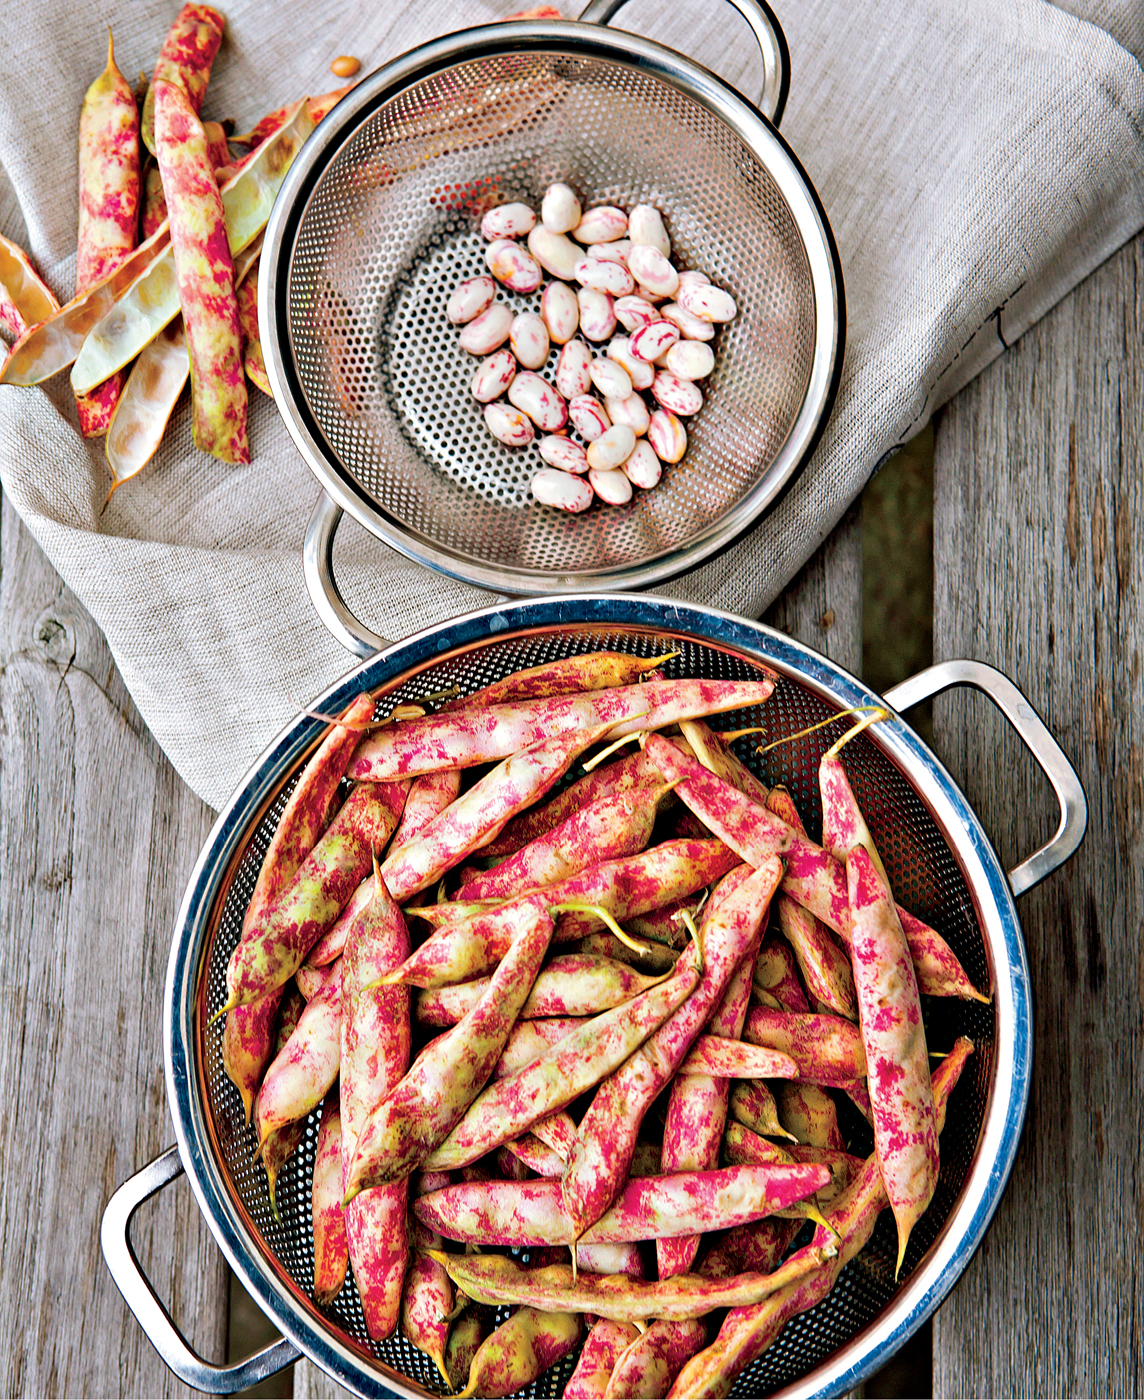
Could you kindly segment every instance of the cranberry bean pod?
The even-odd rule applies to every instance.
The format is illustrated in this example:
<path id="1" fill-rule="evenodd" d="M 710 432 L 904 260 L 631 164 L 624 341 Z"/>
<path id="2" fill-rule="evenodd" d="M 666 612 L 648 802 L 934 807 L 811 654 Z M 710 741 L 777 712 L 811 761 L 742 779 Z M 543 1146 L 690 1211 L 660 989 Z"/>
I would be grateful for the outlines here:
<path id="1" fill-rule="evenodd" d="M 603 1400 L 616 1362 L 629 1343 L 641 1334 L 634 1324 L 610 1319 L 600 1318 L 595 1322 L 583 1347 L 575 1369 L 564 1389 L 565 1400 Z"/>
<path id="2" fill-rule="evenodd" d="M 493 1332 L 495 1315 L 494 1310 L 485 1305 L 470 1304 L 450 1327 L 445 1352 L 445 1366 L 449 1381 L 450 1392 L 460 1391 L 466 1383 L 474 1357 L 485 1339 Z"/>
<path id="3" fill-rule="evenodd" d="M 219 49 L 225 25 L 225 16 L 207 5 L 188 4 L 181 9 L 163 43 L 143 105 L 140 126 L 142 141 L 153 154 L 157 151 L 156 120 L 156 86 L 162 80 L 183 88 L 193 113 L 197 114 L 201 109 L 213 61 Z"/>
<path id="4" fill-rule="evenodd" d="M 778 1086 L 777 1099 L 780 1120 L 798 1143 L 814 1147 L 841 1150 L 844 1145 L 839 1127 L 835 1102 L 825 1090 L 813 1083 L 783 1083 Z"/>
<path id="5" fill-rule="evenodd" d="M 480 225 L 482 235 L 490 241 L 502 239 L 523 239 L 536 226 L 536 214 L 528 205 L 518 202 L 513 202 L 490 209 L 484 216 Z"/>
<path id="6" fill-rule="evenodd" d="M 605 1392 L 606 1400 L 655 1400 L 664 1396 L 685 1362 L 705 1346 L 708 1339 L 706 1323 L 701 1318 L 677 1322 L 659 1320 L 652 1322 L 645 1332 L 633 1341 L 619 1358 Z"/>
<path id="7" fill-rule="evenodd" d="M 775 937 L 767 937 L 760 948 L 754 970 L 753 983 L 756 994 L 769 993 L 781 1010 L 799 1013 L 809 1012 L 811 1008 L 799 978 L 797 966 L 789 944 Z"/>
<path id="8" fill-rule="evenodd" d="M 0 235 L 0 327 L 14 340 L 20 340 L 30 328 L 57 315 L 61 310 L 55 296 L 36 272 L 28 255 L 19 245 Z"/>
<path id="9" fill-rule="evenodd" d="M 488 309 L 495 299 L 496 285 L 492 277 L 486 276 L 478 276 L 461 282 L 451 295 L 446 306 L 446 317 L 452 324 L 459 325 L 468 323 Z"/>
<path id="10" fill-rule="evenodd" d="M 518 1014 L 521 1019 L 594 1016 L 631 999 L 661 979 L 643 975 L 619 961 L 585 954 L 566 954 L 552 960 L 538 975 L 531 992 Z M 421 991 L 416 998 L 415 1017 L 420 1024 L 436 1026 L 454 1025 L 465 1015 L 487 990 L 489 979 L 483 978 L 459 985 Z"/>
<path id="11" fill-rule="evenodd" d="M 530 370 L 523 370 L 515 376 L 508 389 L 508 399 L 516 408 L 525 413 L 534 425 L 546 434 L 556 432 L 568 422 L 569 408 L 561 394 L 539 375 Z"/>
<path id="12" fill-rule="evenodd" d="M 755 1006 L 748 1010 L 743 1031 L 744 1039 L 777 1050 L 791 1057 L 799 1067 L 799 1078 L 830 1087 L 841 1087 L 867 1074 L 867 1060 L 859 1029 L 843 1018 L 816 1013 L 796 1014 Z M 741 1078 L 755 1076 L 735 1075 Z"/>
<path id="13" fill-rule="evenodd" d="M 582 1322 L 577 1314 L 521 1307 L 483 1342 L 473 1359 L 467 1383 L 458 1396 L 502 1397 L 511 1395 L 529 1385 L 578 1345 L 582 1332 Z"/>
<path id="14" fill-rule="evenodd" d="M 770 1089 L 759 1078 L 735 1083 L 731 1087 L 728 1105 L 729 1111 L 735 1120 L 755 1133 L 765 1137 L 790 1137 L 779 1121 L 776 1103 Z"/>
<path id="15" fill-rule="evenodd" d="M 289 1124 L 273 1133 L 261 1144 L 260 1153 L 262 1162 L 267 1174 L 269 1203 L 275 1219 L 280 1219 L 276 1201 L 276 1183 L 282 1168 L 292 1153 L 306 1135 L 306 1120 L 302 1119 Z M 287 1044 L 297 1024 L 305 1004 L 305 999 L 296 987 L 292 986 L 285 990 L 279 1009 L 273 1049 L 274 1056 Z"/>
<path id="16" fill-rule="evenodd" d="M 795 1060 L 781 1050 L 743 1043 L 719 1034 L 701 1034 L 696 1039 L 690 1051 L 679 1067 L 679 1074 L 686 1076 L 755 1079 L 796 1079 L 799 1074 L 799 1067 Z"/>
<path id="17" fill-rule="evenodd" d="M 558 280 L 551 280 L 545 287 L 541 297 L 540 314 L 552 343 L 563 345 L 570 342 L 579 325 L 579 303 L 575 293 L 567 284 Z"/>
<path id="18" fill-rule="evenodd" d="M 447 1271 L 426 1251 L 439 1245 L 438 1238 L 415 1230 L 415 1237 L 418 1244 L 403 1283 L 401 1303 L 401 1331 L 410 1343 L 433 1360 L 447 1385 L 451 1386 L 445 1360 L 450 1316 L 454 1307 L 455 1292 Z"/>
<path id="19" fill-rule="evenodd" d="M 345 1217 L 341 1203 L 341 1116 L 336 1094 L 330 1094 L 324 1102 L 316 1147 L 311 1188 L 312 1204 L 311 1215 L 314 1252 L 314 1274 L 313 1297 L 318 1306 L 327 1307 L 334 1302 L 345 1281 L 349 1260 Z"/>
<path id="20" fill-rule="evenodd" d="M 485 356 L 497 349 L 508 340 L 514 318 L 511 310 L 503 303 L 493 302 L 488 308 L 469 321 L 458 338 L 458 343 L 462 349 L 471 354 Z"/>
<path id="21" fill-rule="evenodd" d="M 304 1118 L 320 1104 L 337 1077 L 339 1067 L 342 993 L 340 964 L 334 964 L 318 990 L 308 1001 L 291 1036 L 268 1068 L 255 1102 L 254 1115 L 260 1146 L 271 1133 L 287 1124 Z"/>

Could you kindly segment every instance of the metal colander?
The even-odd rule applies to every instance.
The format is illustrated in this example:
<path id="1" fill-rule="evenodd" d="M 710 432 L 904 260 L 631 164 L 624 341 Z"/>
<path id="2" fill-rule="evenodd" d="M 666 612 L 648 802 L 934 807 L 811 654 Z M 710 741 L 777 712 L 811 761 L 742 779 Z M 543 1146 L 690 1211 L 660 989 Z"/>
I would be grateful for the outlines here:
<path id="1" fill-rule="evenodd" d="M 594 22 L 490 25 L 426 45 L 369 77 L 321 123 L 287 177 L 265 240 L 262 262 L 263 337 L 274 395 L 303 454 L 333 501 L 394 548 L 419 562 L 488 588 L 530 594 L 644 586 L 696 563 L 727 544 L 769 506 L 805 459 L 829 411 L 841 353 L 841 281 L 826 219 L 794 158 L 759 111 L 707 71 L 657 44 Z M 474 367 L 444 313 L 457 282 L 485 272 L 479 221 L 490 205 L 519 199 L 538 209 L 548 183 L 567 180 L 587 205 L 652 203 L 666 215 L 677 265 L 698 268 L 734 293 L 740 314 L 716 334 L 717 368 L 704 385 L 706 403 L 688 423 L 689 450 L 653 490 L 637 492 L 631 504 L 572 516 L 535 503 L 528 486 L 541 461 L 534 447 L 510 450 L 493 439 L 469 390 Z M 515 311 L 538 302 L 501 290 L 497 296 Z M 774 20 L 750 0 L 735 0 L 761 24 Z"/>
<path id="2" fill-rule="evenodd" d="M 925 1007 L 929 1046 L 943 1052 L 963 1033 L 977 1045 L 948 1110 L 938 1194 L 912 1234 L 901 1279 L 895 1283 L 896 1229 L 887 1212 L 870 1242 L 820 1307 L 788 1324 L 775 1344 L 739 1379 L 737 1395 L 837 1393 L 869 1372 L 928 1316 L 959 1275 L 999 1200 L 1017 1144 L 1029 1085 L 1030 1010 L 1022 941 L 1010 890 L 1025 888 L 1067 858 L 1083 833 L 1083 797 L 1067 761 L 1024 702 L 1012 706 L 1071 814 L 1049 846 L 1007 878 L 971 810 L 937 761 L 903 721 L 893 715 L 847 747 L 846 765 L 901 902 L 942 932 L 977 985 L 994 990 L 992 1005 L 933 999 Z M 309 1298 L 313 1272 L 309 1198 L 318 1116 L 278 1181 L 279 1220 L 271 1212 L 264 1171 L 251 1164 L 255 1141 L 221 1061 L 221 1024 L 208 1020 L 224 1000 L 226 966 L 274 824 L 323 725 L 303 715 L 272 745 L 220 817 L 190 884 L 175 932 L 168 974 L 165 1035 L 168 1091 L 182 1159 L 212 1229 L 243 1283 L 293 1343 L 353 1390 L 369 1395 L 388 1385 L 415 1396 L 442 1393 L 435 1367 L 399 1335 L 371 1345 L 352 1277 L 331 1309 L 319 1310 Z M 410 639 L 359 668 L 315 704 L 325 713 L 345 705 L 363 686 L 377 694 L 378 712 L 453 687 L 465 694 L 521 667 L 605 646 L 649 657 L 676 650 L 668 675 L 752 679 L 766 665 L 782 677 L 767 705 L 718 718 L 720 729 L 762 725 L 771 739 L 792 734 L 849 706 L 873 703 L 878 698 L 827 660 L 757 624 L 663 600 L 608 597 L 531 602 L 472 614 Z M 757 757 L 754 740 L 737 740 L 736 750 L 765 782 L 788 785 L 813 836 L 821 830 L 816 766 L 839 729 L 835 725 Z M 873 1147 L 867 1123 L 843 1102 L 840 1119 L 851 1150 L 866 1155 Z M 233 1371 L 179 1371 L 202 1389 L 237 1389 Z M 539 1381 L 529 1394 L 558 1395 L 573 1366 L 571 1358 Z M 937 681 L 901 689 L 903 705 L 943 687 Z M 107 1254 L 122 1288 L 130 1270 Z M 145 1322 L 170 1364 L 178 1363 Z"/>

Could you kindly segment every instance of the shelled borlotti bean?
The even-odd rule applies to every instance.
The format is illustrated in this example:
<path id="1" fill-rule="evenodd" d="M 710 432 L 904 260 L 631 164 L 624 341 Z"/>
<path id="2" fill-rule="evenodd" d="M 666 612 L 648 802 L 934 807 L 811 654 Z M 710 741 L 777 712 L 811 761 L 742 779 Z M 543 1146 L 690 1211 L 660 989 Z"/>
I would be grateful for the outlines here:
<path id="1" fill-rule="evenodd" d="M 609 204 L 584 210 L 574 190 L 560 182 L 547 188 L 539 214 L 520 201 L 496 206 L 481 221 L 489 275 L 465 279 L 450 296 L 445 315 L 460 330 L 460 348 L 481 359 L 470 386 L 493 437 L 510 447 L 536 443 L 542 462 L 530 486 L 540 503 L 573 512 L 585 511 L 595 499 L 621 506 L 632 499 L 634 486 L 646 491 L 660 482 L 664 465 L 680 462 L 688 447 L 684 419 L 697 413 L 705 401 L 698 382 L 713 373 L 716 358 L 711 343 L 718 325 L 735 318 L 735 299 L 698 270 L 678 270 L 671 260 L 671 241 L 660 212 L 646 203 L 628 212 Z M 516 294 L 539 293 L 539 311 L 513 312 L 495 300 L 497 282 Z M 553 345 L 561 347 L 552 385 L 540 374 Z"/>

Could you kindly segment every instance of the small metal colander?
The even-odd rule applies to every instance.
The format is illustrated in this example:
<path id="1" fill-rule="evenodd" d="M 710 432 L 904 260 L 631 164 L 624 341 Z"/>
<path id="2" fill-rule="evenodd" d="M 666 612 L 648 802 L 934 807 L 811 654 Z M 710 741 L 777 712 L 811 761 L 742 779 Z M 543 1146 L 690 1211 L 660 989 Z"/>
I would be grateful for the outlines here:
<path id="1" fill-rule="evenodd" d="M 168 1096 L 179 1145 L 120 1188 L 104 1216 L 103 1246 L 115 1279 L 166 1361 L 188 1383 L 220 1394 L 238 1389 L 303 1352 L 357 1393 L 441 1394 L 436 1368 L 399 1335 L 370 1344 L 352 1276 L 331 1309 L 321 1310 L 310 1300 L 313 1270 L 309 1198 L 318 1116 L 278 1182 L 279 1219 L 271 1212 L 264 1169 L 253 1164 L 254 1137 L 221 1061 L 221 1023 L 209 1024 L 225 996 L 225 969 L 273 826 L 324 726 L 303 714 L 267 749 L 220 816 L 192 876 L 174 933 L 168 970 L 164 1033 Z M 846 764 L 901 903 L 941 931 L 978 987 L 992 989 L 992 1004 L 926 999 L 927 1036 L 931 1050 L 946 1051 L 961 1033 L 977 1046 L 949 1107 L 937 1195 L 913 1233 L 900 1280 L 893 1279 L 897 1236 L 887 1211 L 868 1244 L 819 1307 L 789 1323 L 773 1346 L 739 1378 L 735 1394 L 838 1395 L 868 1374 L 918 1327 L 952 1287 L 980 1239 L 1004 1189 L 1022 1125 L 1030 1075 L 1031 1015 L 1023 944 L 1013 899 L 1072 854 L 1084 830 L 1084 795 L 1067 760 L 1010 682 L 988 668 L 950 662 L 890 693 L 888 704 L 903 709 L 954 682 L 986 687 L 1029 743 L 1057 790 L 1063 817 L 1053 841 L 1007 876 L 967 802 L 929 750 L 896 714 L 858 738 L 846 749 Z M 764 666 L 782 678 L 765 706 L 717 719 L 721 729 L 763 724 L 770 738 L 792 735 L 841 710 L 880 699 L 830 661 L 764 627 L 709 610 L 647 598 L 605 596 L 536 601 L 473 613 L 409 639 L 352 672 L 314 705 L 326 713 L 342 708 L 363 687 L 378 695 L 379 712 L 454 686 L 466 694 L 514 670 L 605 646 L 650 657 L 677 650 L 669 675 L 755 680 Z M 187 1353 L 124 1245 L 131 1212 L 179 1169 L 182 1163 L 219 1244 L 241 1280 L 289 1340 L 248 1369 L 211 1367 Z M 788 785 L 813 836 L 820 832 L 817 762 L 837 733 L 836 725 L 782 745 L 760 758 L 747 738 L 735 746 L 763 780 Z M 873 1150 L 868 1126 L 842 1104 L 843 1132 L 856 1154 Z M 540 1379 L 528 1394 L 558 1396 L 573 1366 L 571 1359 Z"/>
<path id="2" fill-rule="evenodd" d="M 264 241 L 260 296 L 268 374 L 289 429 L 328 497 L 326 513 L 340 509 L 406 556 L 468 582 L 511 593 L 535 594 L 650 585 L 699 562 L 728 544 L 774 502 L 812 449 L 832 403 L 842 348 L 842 280 L 825 216 L 797 161 L 760 111 L 705 69 L 659 44 L 586 21 L 609 18 L 618 2 L 591 6 L 580 22 L 498 23 L 426 44 L 367 78 L 321 123 L 287 176 Z M 735 295 L 740 313 L 716 334 L 716 370 L 704 384 L 706 403 L 688 423 L 689 450 L 655 488 L 622 507 L 597 506 L 575 517 L 535 503 L 528 484 L 541 463 L 534 449 L 508 449 L 493 439 L 469 390 L 475 362 L 460 349 L 444 305 L 458 281 L 485 272 L 480 217 L 491 205 L 519 199 L 538 209 L 546 186 L 567 180 L 587 205 L 652 203 L 666 215 L 677 265 L 698 268 Z M 785 45 L 771 15 L 753 0 L 733 0 L 751 23 L 764 55 L 764 105 L 775 118 L 785 96 Z M 537 300 L 498 293 L 515 311 Z"/>

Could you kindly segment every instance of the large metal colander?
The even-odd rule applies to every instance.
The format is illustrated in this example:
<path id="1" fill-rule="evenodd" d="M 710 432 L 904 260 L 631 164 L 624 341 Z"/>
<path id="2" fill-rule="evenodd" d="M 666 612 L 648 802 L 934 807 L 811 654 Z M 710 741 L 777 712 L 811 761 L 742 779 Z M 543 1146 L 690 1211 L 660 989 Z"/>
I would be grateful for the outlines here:
<path id="1" fill-rule="evenodd" d="M 332 502 L 406 556 L 493 590 L 533 594 L 648 585 L 696 563 L 730 542 L 773 502 L 809 453 L 829 409 L 842 351 L 841 278 L 824 215 L 796 160 L 759 111 L 705 69 L 650 41 L 590 22 L 495 24 L 428 44 L 371 75 L 320 124 L 287 177 L 263 245 L 261 303 L 269 376 L 289 429 Z M 704 386 L 707 402 L 688 424 L 689 450 L 653 491 L 638 491 L 630 504 L 570 516 L 534 502 L 528 484 L 541 463 L 535 449 L 509 449 L 493 439 L 469 390 L 475 362 L 460 349 L 444 308 L 457 282 L 485 272 L 479 219 L 492 204 L 519 199 L 538 209 L 546 186 L 567 180 L 587 205 L 652 203 L 666 215 L 677 265 L 699 268 L 735 295 L 740 314 L 718 332 L 716 369 Z M 771 16 L 751 0 L 735 0 L 764 38 L 765 101 L 774 115 L 785 93 L 784 47 Z M 498 298 L 517 311 L 538 302 L 502 290 Z M 606 18 L 614 4 L 594 6 L 585 16 Z"/>
<path id="2" fill-rule="evenodd" d="M 1020 727 L 1056 788 L 1064 814 L 1054 841 L 1007 877 L 971 809 L 928 749 L 895 714 L 846 749 L 846 765 L 901 902 L 942 932 L 979 988 L 993 989 L 992 1005 L 932 999 L 925 1008 L 930 1049 L 943 1052 L 963 1033 L 977 1046 L 949 1107 L 937 1197 L 912 1235 L 900 1281 L 894 1282 L 896 1231 L 887 1212 L 870 1242 L 820 1307 L 788 1324 L 775 1344 L 739 1379 L 736 1394 L 837 1394 L 869 1372 L 931 1313 L 965 1266 L 1000 1198 L 1019 1137 L 1028 1089 L 1031 1015 L 1022 940 L 1012 897 L 1068 858 L 1084 830 L 1084 798 L 1070 765 L 1013 687 L 989 668 L 953 663 L 890 694 L 903 707 L 957 680 L 986 687 Z M 120 1189 L 105 1218 L 105 1250 L 118 1282 L 164 1357 L 191 1384 L 219 1392 L 247 1384 L 270 1360 L 219 1370 L 198 1361 L 178 1342 L 123 1247 L 131 1210 L 183 1164 L 218 1241 L 243 1283 L 294 1344 L 354 1391 L 369 1395 L 388 1385 L 413 1395 L 442 1393 L 435 1367 L 399 1335 L 371 1345 L 352 1278 L 329 1310 L 313 1305 L 309 1195 L 318 1117 L 277 1184 L 280 1220 L 271 1212 L 264 1171 L 251 1164 L 255 1141 L 221 1061 L 221 1025 L 208 1022 L 225 997 L 225 969 L 273 826 L 323 725 L 303 715 L 270 746 L 220 817 L 192 878 L 174 935 L 168 974 L 165 1035 L 168 1091 L 179 1147 Z M 752 679 L 766 665 L 782 677 L 767 705 L 718 718 L 720 729 L 759 724 L 775 739 L 878 697 L 827 660 L 763 627 L 701 608 L 636 597 L 605 597 L 531 602 L 472 614 L 409 639 L 362 666 L 315 703 L 325 713 L 343 706 L 363 687 L 378 694 L 378 712 L 454 686 L 465 694 L 518 668 L 605 646 L 646 656 L 679 653 L 665 668 L 669 675 Z M 737 740 L 736 749 L 764 781 L 789 786 L 813 836 L 821 830 L 816 776 L 819 757 L 840 730 L 833 726 L 757 756 L 754 740 Z M 868 1126 L 844 1104 L 842 1126 L 854 1153 L 873 1150 Z M 559 1395 L 572 1360 L 542 1378 L 529 1394 Z M 275 1359 L 283 1365 L 297 1353 L 281 1342 Z"/>

